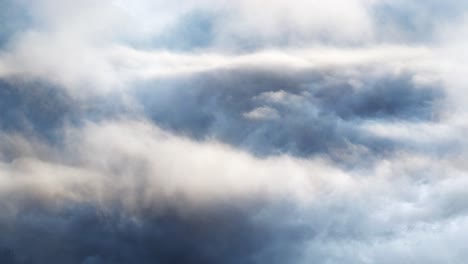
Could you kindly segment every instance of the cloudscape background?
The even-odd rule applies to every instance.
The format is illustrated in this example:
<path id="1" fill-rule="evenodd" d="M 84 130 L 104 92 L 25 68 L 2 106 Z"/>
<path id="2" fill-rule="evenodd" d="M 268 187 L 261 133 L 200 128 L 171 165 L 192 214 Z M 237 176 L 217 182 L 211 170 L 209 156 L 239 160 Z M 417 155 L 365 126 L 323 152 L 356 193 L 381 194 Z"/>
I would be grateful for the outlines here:
<path id="1" fill-rule="evenodd" d="M 304 0 L 100 0 L 0 0 L 0 263 L 5 264 L 162 264 L 261 263 L 322 264 L 465 263 L 468 258 L 468 54 L 468 2 L 455 0 L 330 0 L 326 1 Z"/>

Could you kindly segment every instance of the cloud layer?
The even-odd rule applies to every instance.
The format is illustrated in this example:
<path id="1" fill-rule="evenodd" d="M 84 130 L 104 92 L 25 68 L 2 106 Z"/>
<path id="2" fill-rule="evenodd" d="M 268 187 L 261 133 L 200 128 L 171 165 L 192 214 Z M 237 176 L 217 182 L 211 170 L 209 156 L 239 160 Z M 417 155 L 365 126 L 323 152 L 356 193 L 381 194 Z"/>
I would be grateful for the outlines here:
<path id="1" fill-rule="evenodd" d="M 8 264 L 63 263 L 79 264 L 174 263 L 464 263 L 466 258 L 468 168 L 464 161 L 468 158 L 466 134 L 468 130 L 465 88 L 467 59 L 465 55 L 468 7 L 459 1 L 388 1 L 384 0 L 320 1 L 145 1 L 112 1 L 0 0 L 0 163 L 0 262 Z"/>

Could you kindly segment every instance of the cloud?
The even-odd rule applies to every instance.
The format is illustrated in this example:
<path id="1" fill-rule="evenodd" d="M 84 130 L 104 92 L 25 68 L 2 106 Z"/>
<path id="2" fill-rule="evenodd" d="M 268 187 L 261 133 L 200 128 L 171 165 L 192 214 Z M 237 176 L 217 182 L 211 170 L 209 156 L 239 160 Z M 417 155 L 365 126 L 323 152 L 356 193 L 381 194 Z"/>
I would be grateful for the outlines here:
<path id="1" fill-rule="evenodd" d="M 399 243 L 407 243 L 416 254 L 421 245 L 415 242 L 421 234 L 434 243 L 439 239 L 427 237 L 426 228 L 436 228 L 434 232 L 450 241 L 452 234 L 451 227 L 444 227 L 442 223 L 454 221 L 454 228 L 462 228 L 465 206 L 461 203 L 449 211 L 447 205 L 464 199 L 462 188 L 466 183 L 466 167 L 449 156 L 435 162 L 434 157 L 412 153 L 399 153 L 379 162 L 368 168 L 340 169 L 332 162 L 320 158 L 304 159 L 281 156 L 259 158 L 215 142 L 197 142 L 162 131 L 147 121 L 120 120 L 111 122 L 89 123 L 80 129 L 71 127 L 65 130 L 65 142 L 61 149 L 10 135 L 3 135 L 2 150 L 7 145 L 16 150 L 12 161 L 2 161 L 1 175 L 2 216 L 0 220 L 3 235 L 0 242 L 12 250 L 18 259 L 34 262 L 64 262 L 77 263 L 100 260 L 105 263 L 198 261 L 206 263 L 229 262 L 283 261 L 287 259 L 299 264 L 311 259 L 322 262 L 339 261 L 359 262 L 367 259 L 378 260 L 390 257 L 404 261 L 412 258 L 425 259 L 424 255 L 410 255 L 400 251 Z M 381 245 L 389 245 L 385 254 Z M 435 251 L 431 256 L 441 259 Z M 339 250 L 344 246 L 348 251 Z"/>
<path id="2" fill-rule="evenodd" d="M 268 107 L 262 106 L 264 107 L 260 107 L 256 108 L 249 112 L 244 113 L 243 116 L 246 118 L 255 120 L 256 119 L 274 119 L 279 118 L 279 114 L 278 113 L 275 109 Z"/>
<path id="3" fill-rule="evenodd" d="M 394 146 L 391 141 L 368 134 L 360 128 L 360 123 L 364 121 L 406 120 L 421 121 L 435 120 L 442 109 L 437 103 L 444 98 L 444 91 L 430 84 L 423 85 L 413 82 L 414 73 L 372 73 L 357 66 L 345 66 L 349 73 L 343 73 L 341 66 L 328 69 L 301 68 L 290 69 L 260 66 L 237 66 L 230 69 L 217 69 L 183 77 L 169 78 L 147 83 L 136 89 L 136 101 L 141 102 L 144 113 L 158 124 L 175 132 L 200 139 L 213 138 L 253 152 L 262 155 L 285 153 L 303 156 L 314 154 L 330 154 L 331 150 L 348 151 L 356 146 L 366 153 L 384 153 L 391 150 Z M 351 80 L 361 80 L 359 86 L 353 85 Z M 182 105 L 173 109 L 172 105 Z"/>
<path id="4" fill-rule="evenodd" d="M 122 263 L 138 260 L 142 263 L 158 261 L 172 262 L 190 260 L 214 263 L 219 261 L 254 262 L 256 258 L 272 260 L 268 254 L 261 256 L 262 252 L 290 240 L 292 245 L 286 244 L 280 260 L 290 256 L 289 248 L 306 237 L 294 235 L 304 228 L 303 224 L 273 223 L 269 219 L 276 216 L 280 219 L 282 204 L 292 198 L 309 203 L 311 198 L 323 191 L 318 186 L 324 187 L 335 182 L 344 188 L 352 187 L 352 180 L 323 161 L 305 161 L 282 157 L 261 160 L 218 143 L 202 144 L 171 135 L 146 122 L 121 121 L 101 124 L 89 124 L 81 129 L 70 129 L 65 132 L 65 149 L 59 150 L 17 137 L 5 135 L 2 141 L 16 151 L 11 162 L 3 162 L 1 173 L 2 218 L 0 224 L 4 234 L 0 242 L 13 248 L 20 258 L 41 262 L 62 261 L 75 263 L 96 255 L 108 262 Z M 72 243 L 65 247 L 55 243 L 61 236 Z M 140 242 L 128 246 L 121 236 Z M 40 254 L 44 249 L 52 250 L 55 254 Z M 39 245 L 32 237 L 43 237 Z M 247 181 L 238 175 L 251 175 Z M 315 167 L 315 173 L 310 175 L 310 166 Z M 90 157 L 89 153 L 99 156 L 99 160 Z M 37 212 L 31 212 L 28 208 L 37 207 Z M 15 229 L 9 230 L 6 226 L 14 224 Z M 285 230 L 274 236 L 278 228 Z M 323 175 L 317 170 L 319 166 L 323 168 Z M 275 197 L 282 192 L 285 198 Z M 288 178 L 282 177 L 287 173 L 292 175 Z M 57 231 L 48 232 L 52 228 Z"/>
<path id="5" fill-rule="evenodd" d="M 466 98 L 465 89 L 466 4 L 460 2 L 363 0 L 339 1 L 222 1 L 125 1 L 0 0 L 0 49 L 0 262 L 9 264 L 62 263 L 92 264 L 157 263 L 464 263 L 467 211 L 465 190 L 467 185 Z"/>
<path id="6" fill-rule="evenodd" d="M 75 104 L 69 96 L 60 89 L 52 87 L 48 84 L 39 82 L 18 80 L 0 80 L 0 107 L 1 115 L 0 128 L 4 131 L 14 131 L 30 135 L 30 136 L 51 134 L 53 129 L 61 127 L 68 117 L 76 115 L 73 105 Z"/>
<path id="7" fill-rule="evenodd" d="M 426 49 L 422 47 L 388 46 L 378 46 L 368 49 L 337 49 L 320 47 L 307 49 L 275 50 L 260 51 L 249 54 L 239 54 L 229 55 L 222 52 L 186 53 L 177 53 L 165 51 L 143 51 L 122 45 L 117 42 L 105 45 L 95 45 L 93 41 L 82 36 L 70 37 L 65 35 L 61 37 L 54 33 L 32 31 L 20 35 L 11 43 L 11 48 L 0 54 L 0 75 L 4 78 L 22 78 L 37 79 L 50 82 L 66 89 L 72 95 L 76 98 L 100 95 L 124 90 L 134 86 L 135 82 L 152 79 L 191 74 L 218 69 L 248 67 L 278 68 L 299 69 L 310 68 L 327 69 L 349 65 L 368 65 L 388 60 L 388 64 L 382 66 L 403 71 L 407 68 L 422 68 L 413 62 L 419 58 L 423 61 L 431 58 L 431 53 Z"/>

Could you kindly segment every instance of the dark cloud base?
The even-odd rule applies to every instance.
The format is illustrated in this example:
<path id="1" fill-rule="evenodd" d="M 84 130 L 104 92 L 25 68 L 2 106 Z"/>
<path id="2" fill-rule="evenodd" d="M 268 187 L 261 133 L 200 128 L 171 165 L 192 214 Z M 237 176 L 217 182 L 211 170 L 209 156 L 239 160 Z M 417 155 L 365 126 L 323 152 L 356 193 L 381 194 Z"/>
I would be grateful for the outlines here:
<path id="1" fill-rule="evenodd" d="M 3 248 L 0 252 L 0 263 L 5 264 L 67 263 L 72 264 L 110 263 L 114 264 L 125 263 L 233 263 L 293 263 L 301 243 L 313 235 L 309 227 L 302 223 L 289 223 L 285 220 L 292 211 L 282 207 L 281 214 L 263 204 L 250 203 L 249 205 L 224 204 L 213 208 L 204 208 L 192 213 L 181 213 L 171 209 L 158 212 L 147 210 L 139 215 L 130 215 L 119 209 L 102 211 L 92 205 L 70 204 L 66 209 L 54 210 L 43 208 L 39 206 L 22 210 L 13 219 L 0 221 L 0 244 Z"/>
<path id="2" fill-rule="evenodd" d="M 398 143 L 386 138 L 380 138 L 358 128 L 363 121 L 400 121 L 423 122 L 433 120 L 439 110 L 436 103 L 444 98 L 443 91 L 434 87 L 415 87 L 410 73 L 393 76 L 368 76 L 360 81 L 359 88 L 350 84 L 349 78 L 333 72 L 279 70 L 254 68 L 242 70 L 216 70 L 176 79 L 168 79 L 134 85 L 133 99 L 143 110 L 143 115 L 152 120 L 158 127 L 198 140 L 217 140 L 260 156 L 287 154 L 304 157 L 315 155 L 324 155 L 341 163 L 347 163 L 341 155 L 364 155 L 364 160 L 371 160 L 392 153 Z M 46 140 L 52 144 L 60 143 L 63 125 L 78 126 L 87 121 L 93 122 L 124 117 L 138 117 L 141 113 L 127 107 L 121 95 L 113 94 L 93 98 L 84 102 L 69 97 L 63 90 L 41 81 L 1 80 L 0 85 L 0 129 Z M 268 107 L 278 114 L 273 118 L 248 119 L 245 114 L 261 107 Z M 283 93 L 283 98 L 277 101 L 267 99 L 267 94 Z M 357 146 L 363 153 L 348 153 Z M 400 144 L 399 149 L 407 147 Z"/>
<path id="3" fill-rule="evenodd" d="M 409 73 L 396 76 L 369 76 L 362 80 L 361 87 L 353 87 L 349 82 L 349 78 L 342 77 L 332 72 L 244 69 L 246 70 L 222 70 L 205 73 L 190 77 L 147 84 L 139 89 L 136 96 L 144 107 L 147 116 L 160 126 L 169 130 L 200 140 L 213 138 L 243 149 L 260 156 L 284 154 L 307 156 L 318 154 L 331 155 L 333 150 L 346 150 L 350 144 L 365 147 L 373 156 L 390 152 L 396 143 L 363 132 L 357 128 L 362 121 L 406 121 L 419 122 L 431 120 L 438 109 L 434 105 L 444 97 L 443 92 L 435 87 L 416 87 L 411 80 L 413 76 Z M 243 114 L 264 106 L 277 110 L 278 118 L 253 120 L 246 118 Z M 284 103 L 262 100 L 261 94 L 283 92 L 289 96 Z"/>

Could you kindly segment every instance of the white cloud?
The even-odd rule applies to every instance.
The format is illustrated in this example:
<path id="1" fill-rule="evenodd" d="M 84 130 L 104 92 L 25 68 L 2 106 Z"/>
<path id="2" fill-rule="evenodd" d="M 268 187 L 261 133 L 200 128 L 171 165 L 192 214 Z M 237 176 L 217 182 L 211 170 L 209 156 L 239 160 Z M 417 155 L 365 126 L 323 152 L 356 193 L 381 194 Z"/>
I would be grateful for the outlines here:
<path id="1" fill-rule="evenodd" d="M 243 116 L 246 118 L 254 120 L 271 119 L 276 119 L 280 117 L 280 116 L 277 110 L 273 108 L 265 106 L 264 106 L 253 109 L 252 111 L 244 113 Z"/>
<path id="2" fill-rule="evenodd" d="M 97 124 L 88 124 L 82 129 L 68 129 L 65 134 L 66 149 L 60 152 L 45 148 L 40 144 L 26 141 L 20 137 L 3 136 L 5 142 L 2 149 L 13 149 L 17 158 L 10 163 L 3 163 L 1 177 L 3 184 L 2 195 L 6 197 L 8 193 L 15 192 L 26 195 L 32 192 L 53 199 L 63 200 L 70 199 L 100 201 L 119 197 L 132 208 L 141 206 L 138 201 L 154 205 L 176 202 L 179 195 L 186 197 L 195 204 L 208 203 L 234 198 L 244 199 L 253 195 L 265 195 L 273 197 L 279 193 L 302 199 L 306 202 L 331 184 L 351 189 L 353 180 L 323 160 L 307 161 L 284 156 L 260 159 L 215 142 L 197 143 L 185 138 L 176 137 L 146 122 L 136 121 L 120 121 Z"/>
<path id="3" fill-rule="evenodd" d="M 27 32 L 16 39 L 12 44 L 12 48 L 0 54 L 0 76 L 7 77 L 38 78 L 58 84 L 66 89 L 75 96 L 93 95 L 118 91 L 132 86 L 133 82 L 198 73 L 211 70 L 245 68 L 297 70 L 305 69 L 324 70 L 333 70 L 340 69 L 345 72 L 362 71 L 355 67 L 361 67 L 368 71 L 393 72 L 397 73 L 407 70 L 417 70 L 427 68 L 433 65 L 427 62 L 431 57 L 431 51 L 421 47 L 385 46 L 363 49 L 338 49 L 321 47 L 299 50 L 268 50 L 242 55 L 231 55 L 220 53 L 177 53 L 166 51 L 144 51 L 110 43 L 99 45 L 77 37 L 48 32 Z"/>
<path id="4" fill-rule="evenodd" d="M 113 91 L 132 85 L 132 81 L 170 75 L 184 74 L 224 67 L 249 66 L 300 68 L 307 67 L 329 67 L 390 61 L 400 68 L 426 57 L 432 52 L 429 48 L 371 44 L 365 47 L 344 49 L 325 47 L 321 41 L 305 41 L 303 45 L 288 45 L 284 48 L 266 46 L 247 53 L 234 53 L 227 43 L 233 43 L 232 38 L 244 41 L 258 37 L 269 43 L 285 35 L 315 39 L 322 35 L 328 38 L 356 41 L 372 35 L 373 27 L 367 8 L 375 3 L 369 0 L 334 1 L 325 3 L 321 1 L 228 1 L 214 2 L 210 0 L 202 1 L 130 1 L 72 1 L 42 0 L 38 1 L 27 1 L 23 4 L 31 13 L 34 23 L 29 29 L 17 33 L 10 39 L 6 49 L 0 52 L 0 76 L 7 77 L 17 76 L 44 79 L 65 87 L 75 95 L 92 94 Z M 160 50 L 143 50 L 132 45 L 146 38 L 155 38 L 175 20 L 182 19 L 185 14 L 198 9 L 220 14 L 231 13 L 217 22 L 215 42 L 208 47 L 195 53 L 191 52 L 182 53 Z M 139 30 L 144 24 L 149 30 Z"/>

